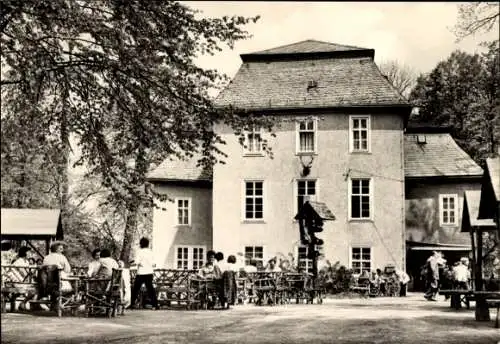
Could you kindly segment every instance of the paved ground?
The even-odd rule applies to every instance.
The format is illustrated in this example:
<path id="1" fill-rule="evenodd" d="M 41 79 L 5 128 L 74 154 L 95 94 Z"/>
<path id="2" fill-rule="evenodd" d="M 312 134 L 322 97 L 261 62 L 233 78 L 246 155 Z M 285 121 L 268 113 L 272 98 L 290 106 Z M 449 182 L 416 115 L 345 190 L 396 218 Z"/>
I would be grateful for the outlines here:
<path id="1" fill-rule="evenodd" d="M 425 301 L 420 293 L 404 298 L 339 299 L 328 299 L 321 305 L 285 305 L 270 307 L 258 307 L 253 305 L 237 306 L 229 310 L 218 311 L 150 310 L 135 310 L 113 319 L 100 318 L 62 317 L 7 313 L 1 316 L 2 343 L 156 343 L 160 344 L 181 343 L 191 344 L 212 343 L 222 344 L 245 343 L 259 344 L 266 343 L 350 343 L 354 344 L 371 343 L 453 343 L 496 344 L 500 342 L 500 330 L 494 328 L 494 322 L 475 322 L 473 309 L 456 311 L 449 308 L 449 303 L 444 301 L 434 302 Z M 496 316 L 494 309 L 490 315 Z"/>

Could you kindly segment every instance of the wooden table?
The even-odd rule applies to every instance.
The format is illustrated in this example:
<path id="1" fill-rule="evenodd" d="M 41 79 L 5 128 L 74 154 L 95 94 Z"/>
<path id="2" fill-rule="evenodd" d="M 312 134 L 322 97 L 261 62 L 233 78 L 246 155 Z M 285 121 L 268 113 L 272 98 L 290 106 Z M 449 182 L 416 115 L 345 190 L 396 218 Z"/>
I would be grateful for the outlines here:
<path id="1" fill-rule="evenodd" d="M 450 296 L 450 307 L 458 310 L 459 309 L 461 308 L 461 303 L 464 302 L 468 310 L 470 307 L 470 303 L 469 301 L 474 298 L 473 297 L 474 291 L 473 291 L 469 289 L 451 289 L 447 290 L 440 290 L 439 293 L 441 295 Z"/>

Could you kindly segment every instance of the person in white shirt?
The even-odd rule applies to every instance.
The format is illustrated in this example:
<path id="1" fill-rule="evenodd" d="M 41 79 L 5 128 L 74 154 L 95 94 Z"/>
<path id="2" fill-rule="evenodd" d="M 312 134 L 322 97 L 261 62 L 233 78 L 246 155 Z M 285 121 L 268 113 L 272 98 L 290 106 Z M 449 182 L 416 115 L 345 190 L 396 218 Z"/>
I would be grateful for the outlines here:
<path id="1" fill-rule="evenodd" d="M 89 278 L 90 277 L 94 277 L 97 273 L 100 267 L 100 256 L 101 252 L 100 249 L 94 249 L 92 253 L 92 256 L 93 260 L 89 263 L 87 273 Z"/>
<path id="2" fill-rule="evenodd" d="M 149 249 L 149 240 L 143 237 L 140 241 L 140 249 L 137 251 L 134 262 L 137 266 L 137 272 L 132 289 L 131 298 L 131 308 L 135 307 L 135 302 L 138 296 L 139 291 L 143 284 L 145 284 L 149 298 L 152 303 L 153 309 L 159 309 L 155 290 L 153 284 L 153 270 L 155 266 L 153 259 L 153 253 L 151 249 Z"/>
<path id="3" fill-rule="evenodd" d="M 453 267 L 453 274 L 455 282 L 455 288 L 460 289 L 469 289 L 470 271 L 469 273 L 468 264 L 469 263 L 468 258 L 463 257 L 458 265 Z"/>
<path id="4" fill-rule="evenodd" d="M 111 279 L 113 269 L 119 269 L 119 267 L 118 263 L 115 259 L 111 257 L 111 252 L 107 249 L 103 249 L 100 254 L 100 264 L 96 277 L 101 278 Z"/>
<path id="5" fill-rule="evenodd" d="M 69 262 L 67 258 L 63 255 L 64 247 L 63 242 L 54 242 L 50 248 L 51 253 L 44 257 L 43 261 L 42 266 L 46 266 L 57 265 L 61 270 L 62 268 L 61 277 L 64 278 L 71 274 L 71 267 Z M 66 280 L 62 280 L 61 289 L 64 291 L 71 291 L 72 289 L 70 282 Z"/>
<path id="6" fill-rule="evenodd" d="M 275 256 L 274 258 L 273 258 L 269 260 L 267 265 L 265 269 L 266 272 L 281 272 L 281 268 L 276 264 L 277 262 L 277 260 Z"/>
<path id="7" fill-rule="evenodd" d="M 221 252 L 217 252 L 215 255 L 216 260 L 215 265 L 217 265 L 222 273 L 228 269 L 227 264 L 224 260 L 224 254 Z"/>
<path id="8" fill-rule="evenodd" d="M 405 297 L 406 295 L 407 289 L 407 285 L 410 280 L 410 278 L 408 274 L 404 271 L 399 269 L 396 269 L 395 272 L 400 284 L 400 292 L 399 296 L 401 297 Z"/>

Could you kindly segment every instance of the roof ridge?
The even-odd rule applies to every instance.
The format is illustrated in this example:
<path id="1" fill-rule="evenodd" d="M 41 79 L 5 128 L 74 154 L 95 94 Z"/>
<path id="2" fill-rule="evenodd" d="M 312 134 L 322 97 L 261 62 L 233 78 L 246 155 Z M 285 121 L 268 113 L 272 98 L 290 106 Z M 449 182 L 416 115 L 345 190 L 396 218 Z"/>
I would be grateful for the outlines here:
<path id="1" fill-rule="evenodd" d="M 243 55 L 251 55 L 256 54 L 254 55 L 263 54 L 267 54 L 271 52 L 276 50 L 280 50 L 291 46 L 303 44 L 307 42 L 314 43 L 331 46 L 333 48 L 343 47 L 346 48 L 350 48 L 354 50 L 370 50 L 369 48 L 365 48 L 351 45 L 322 41 L 314 39 L 307 39 L 300 41 L 291 43 L 258 51 L 245 54 Z M 283 54 L 283 52 L 279 53 L 279 52 L 275 54 Z M 293 53 L 288 53 L 291 54 Z"/>

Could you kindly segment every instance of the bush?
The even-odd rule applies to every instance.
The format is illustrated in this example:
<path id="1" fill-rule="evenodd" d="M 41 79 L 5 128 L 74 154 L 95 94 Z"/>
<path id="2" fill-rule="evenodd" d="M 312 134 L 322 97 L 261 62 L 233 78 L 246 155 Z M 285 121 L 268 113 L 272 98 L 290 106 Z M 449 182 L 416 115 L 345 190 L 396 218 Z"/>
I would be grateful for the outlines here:
<path id="1" fill-rule="evenodd" d="M 341 263 L 337 261 L 333 266 L 330 261 L 326 260 L 326 265 L 318 271 L 318 284 L 324 289 L 326 293 L 333 294 L 345 293 L 349 291 L 354 282 L 353 271 L 340 264 Z"/>

